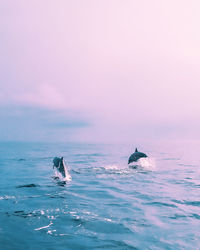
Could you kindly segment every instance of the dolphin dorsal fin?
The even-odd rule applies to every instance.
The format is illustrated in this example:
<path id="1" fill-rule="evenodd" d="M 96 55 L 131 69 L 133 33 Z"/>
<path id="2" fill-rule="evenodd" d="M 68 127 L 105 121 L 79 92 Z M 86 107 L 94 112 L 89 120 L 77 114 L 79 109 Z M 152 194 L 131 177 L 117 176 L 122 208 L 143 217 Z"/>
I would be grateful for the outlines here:
<path id="1" fill-rule="evenodd" d="M 138 152 L 137 148 L 136 147 L 135 152 Z"/>

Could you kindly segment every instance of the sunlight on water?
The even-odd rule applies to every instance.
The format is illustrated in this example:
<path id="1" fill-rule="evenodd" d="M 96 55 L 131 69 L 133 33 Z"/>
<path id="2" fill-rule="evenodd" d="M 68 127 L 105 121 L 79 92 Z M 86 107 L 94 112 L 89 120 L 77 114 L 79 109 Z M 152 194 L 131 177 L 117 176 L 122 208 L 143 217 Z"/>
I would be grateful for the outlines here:
<path id="1" fill-rule="evenodd" d="M 36 231 L 48 228 L 54 223 L 50 222 L 49 225 L 38 228 L 34 229 Z"/>

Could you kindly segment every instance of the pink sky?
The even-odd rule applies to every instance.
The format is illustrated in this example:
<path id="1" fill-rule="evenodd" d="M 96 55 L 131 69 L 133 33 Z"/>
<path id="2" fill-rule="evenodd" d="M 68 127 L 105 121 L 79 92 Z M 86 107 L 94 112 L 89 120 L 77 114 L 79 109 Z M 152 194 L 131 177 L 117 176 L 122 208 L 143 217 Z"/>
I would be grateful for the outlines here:
<path id="1" fill-rule="evenodd" d="M 1 87 L 0 104 L 3 110 L 6 106 L 32 107 L 49 109 L 55 112 L 63 112 L 64 117 L 69 111 L 89 121 L 91 126 L 78 131 L 73 135 L 71 139 L 94 140 L 114 140 L 118 137 L 120 141 L 133 140 L 138 134 L 138 130 L 146 137 L 171 135 L 173 136 L 180 132 L 191 137 L 198 132 L 200 112 L 200 103 L 199 99 L 200 87 L 200 34 L 199 30 L 200 18 L 199 12 L 200 4 L 199 0 L 170 0 L 166 1 L 146 0 L 56 0 L 1 0 L 0 5 L 0 32 L 1 36 L 0 55 L 0 83 Z"/>

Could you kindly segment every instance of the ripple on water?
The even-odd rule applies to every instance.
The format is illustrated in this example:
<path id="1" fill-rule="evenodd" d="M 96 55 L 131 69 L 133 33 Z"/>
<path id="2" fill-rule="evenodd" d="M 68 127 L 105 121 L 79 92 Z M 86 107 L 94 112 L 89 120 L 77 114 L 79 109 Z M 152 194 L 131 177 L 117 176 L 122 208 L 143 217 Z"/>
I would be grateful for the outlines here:
<path id="1" fill-rule="evenodd" d="M 173 199 L 172 201 L 173 201 L 178 204 L 182 204 L 190 206 L 200 207 L 200 201 L 193 201 L 181 200 L 177 200 Z"/>
<path id="2" fill-rule="evenodd" d="M 190 161 L 186 162 L 178 155 L 166 153 L 162 155 L 155 153 L 156 169 L 146 166 L 137 166 L 134 170 L 127 166 L 128 151 L 119 149 L 112 151 L 114 147 L 104 146 L 93 148 L 93 146 L 62 145 L 50 146 L 46 144 L 41 149 L 37 143 L 33 148 L 23 147 L 20 154 L 16 154 L 17 146 L 10 150 L 10 156 L 5 154 L 5 159 L 0 159 L 2 176 L 7 178 L 1 178 L 0 215 L 1 226 L 0 233 L 0 245 L 4 244 L 9 249 L 21 249 L 25 248 L 42 249 L 89 249 L 182 249 L 198 249 L 200 244 L 199 235 L 199 222 L 200 218 L 199 211 L 200 203 L 198 195 L 199 187 L 199 172 L 196 163 L 192 165 Z M 52 159 L 56 151 L 65 157 L 66 161 L 71 163 L 70 174 L 73 180 L 64 182 L 58 179 L 52 179 Z M 7 154 L 10 147 L 3 153 Z"/>
<path id="3" fill-rule="evenodd" d="M 145 205 L 149 205 L 161 207 L 163 206 L 168 207 L 173 207 L 173 208 L 177 207 L 175 204 L 163 202 L 159 202 L 153 201 L 155 202 L 151 202 L 145 203 Z"/>

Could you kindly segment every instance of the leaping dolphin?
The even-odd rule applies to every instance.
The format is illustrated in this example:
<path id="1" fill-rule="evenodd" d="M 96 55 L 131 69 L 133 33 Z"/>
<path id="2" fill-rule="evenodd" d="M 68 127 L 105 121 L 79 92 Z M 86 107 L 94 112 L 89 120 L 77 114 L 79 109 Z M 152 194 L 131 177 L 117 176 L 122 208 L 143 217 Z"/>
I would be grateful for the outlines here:
<path id="1" fill-rule="evenodd" d="M 60 173 L 61 173 L 64 178 L 66 177 L 66 169 L 63 157 L 59 158 L 60 157 L 55 157 L 53 160 L 53 169 L 55 166 Z"/>
<path id="2" fill-rule="evenodd" d="M 146 158 L 147 156 L 147 155 L 143 153 L 138 151 L 137 148 L 136 148 L 134 153 L 129 157 L 128 164 L 133 163 L 131 162 L 136 162 L 141 158 Z"/>

